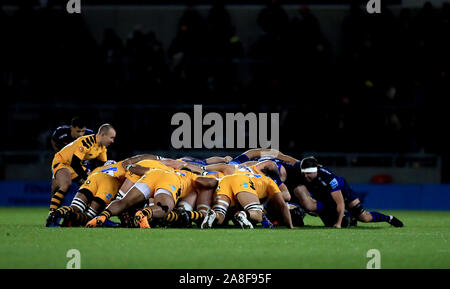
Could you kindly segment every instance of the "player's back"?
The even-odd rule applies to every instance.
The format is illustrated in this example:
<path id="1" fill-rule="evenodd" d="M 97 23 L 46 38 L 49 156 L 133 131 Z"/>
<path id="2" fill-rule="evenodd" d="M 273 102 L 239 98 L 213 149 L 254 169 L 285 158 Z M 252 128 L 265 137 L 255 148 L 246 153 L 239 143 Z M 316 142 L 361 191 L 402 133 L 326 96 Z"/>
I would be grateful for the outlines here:
<path id="1" fill-rule="evenodd" d="M 140 166 L 152 169 L 159 169 L 168 170 L 172 170 L 172 169 L 161 162 L 157 160 L 142 160 L 136 163 L 136 164 Z"/>
<path id="2" fill-rule="evenodd" d="M 92 174 L 95 173 L 99 172 L 111 175 L 119 180 L 119 182 L 123 182 L 127 171 L 124 169 L 122 165 L 123 161 L 119 162 L 98 167 L 92 171 Z"/>
<path id="3" fill-rule="evenodd" d="M 248 167 L 244 166 L 236 170 L 235 174 L 241 174 L 249 176 L 253 186 L 259 198 L 263 199 L 276 193 L 280 191 L 277 184 L 270 178 L 266 176 L 256 168 L 256 164 Z"/>
<path id="4" fill-rule="evenodd" d="M 72 160 L 73 154 L 80 158 L 80 160 L 87 160 L 94 159 L 103 154 L 105 159 L 103 160 L 106 161 L 106 147 L 103 146 L 97 143 L 96 136 L 94 135 L 89 135 L 85 136 L 82 136 L 77 139 L 64 147 L 59 151 L 56 155 L 60 156 L 63 161 L 68 163 Z"/>
<path id="5" fill-rule="evenodd" d="M 191 172 L 184 170 L 174 170 L 174 171 L 178 176 L 180 180 L 182 187 L 181 197 L 185 196 L 194 191 L 195 189 L 195 181 L 197 178 L 199 176 Z"/>
<path id="6" fill-rule="evenodd" d="M 76 140 L 76 138 L 72 137 L 71 132 L 71 126 L 69 125 L 63 125 L 56 128 L 52 135 L 52 139 L 55 143 L 58 149 L 61 150 L 63 147 Z M 86 129 L 84 136 L 92 135 L 95 133 L 90 129 Z"/>

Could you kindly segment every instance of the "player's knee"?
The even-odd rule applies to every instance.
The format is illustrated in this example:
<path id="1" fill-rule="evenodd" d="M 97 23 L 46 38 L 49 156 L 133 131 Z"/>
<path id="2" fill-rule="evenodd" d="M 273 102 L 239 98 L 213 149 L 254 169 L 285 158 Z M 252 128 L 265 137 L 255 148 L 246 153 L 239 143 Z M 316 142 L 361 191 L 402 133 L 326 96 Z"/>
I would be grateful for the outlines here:
<path id="1" fill-rule="evenodd" d="M 312 212 L 316 211 L 317 207 L 315 203 L 314 202 L 306 201 L 301 201 L 300 204 L 306 211 Z"/>
<path id="2" fill-rule="evenodd" d="M 71 181 L 68 181 L 64 180 L 59 183 L 59 189 L 65 192 L 68 192 L 71 186 Z"/>

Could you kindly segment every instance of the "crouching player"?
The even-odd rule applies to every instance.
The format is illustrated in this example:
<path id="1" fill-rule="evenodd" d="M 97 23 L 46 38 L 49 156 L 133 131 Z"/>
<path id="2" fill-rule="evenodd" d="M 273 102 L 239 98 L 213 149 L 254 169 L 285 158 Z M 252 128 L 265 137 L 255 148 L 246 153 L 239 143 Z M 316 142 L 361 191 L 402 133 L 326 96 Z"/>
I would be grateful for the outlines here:
<path id="1" fill-rule="evenodd" d="M 94 227 L 101 226 L 112 216 L 116 216 L 125 210 L 137 204 L 144 202 L 153 197 L 153 204 L 146 208 L 138 211 L 135 215 L 134 220 L 135 224 L 141 228 L 150 228 L 149 221 L 153 218 L 159 219 L 166 218 L 173 209 L 178 199 L 189 193 L 196 186 L 196 182 L 201 182 L 201 177 L 187 171 L 176 170 L 150 169 L 137 181 L 125 195 L 123 199 L 112 202 L 99 216 L 87 223 L 86 227 Z"/>
<path id="2" fill-rule="evenodd" d="M 274 203 L 279 212 L 283 217 L 284 222 L 288 228 L 294 228 L 289 210 L 286 203 L 283 199 L 281 191 L 275 182 L 269 177 L 273 171 L 263 169 L 261 174 L 254 174 L 244 171 L 238 171 L 234 174 L 223 177 L 219 182 L 215 195 L 215 201 L 212 209 L 208 210 L 207 214 L 204 219 L 201 225 L 202 229 L 207 228 L 211 228 L 214 224 L 221 225 L 226 218 L 228 209 L 238 205 L 242 206 L 243 211 L 238 211 L 234 214 L 233 218 L 240 224 L 243 229 L 253 228 L 251 221 L 258 223 L 263 222 L 263 214 L 260 199 L 270 198 L 270 202 Z"/>
<path id="3" fill-rule="evenodd" d="M 52 164 L 52 195 L 48 218 L 47 217 L 46 226 L 50 226 L 51 222 L 50 214 L 60 207 L 73 182 L 80 184 L 84 183 L 88 176 L 88 170 L 82 165 L 82 161 L 88 160 L 96 158 L 103 163 L 107 161 L 107 147 L 114 142 L 116 133 L 113 127 L 108 124 L 104 124 L 99 129 L 97 135 L 91 135 L 79 137 L 78 139 L 64 147 L 62 150 L 55 154 Z"/>
<path id="4" fill-rule="evenodd" d="M 362 206 L 360 201 L 348 183 L 343 178 L 336 175 L 327 168 L 319 165 L 317 160 L 313 157 L 307 157 L 301 161 L 301 176 L 298 185 L 293 191 L 299 200 L 301 205 L 308 211 L 317 213 L 322 220 L 325 226 L 339 228 L 350 225 L 345 214 L 346 208 L 351 215 L 361 222 L 386 222 L 396 227 L 403 227 L 403 223 L 395 217 L 390 215 L 385 215 L 379 212 L 373 211 L 367 212 Z"/>
<path id="5" fill-rule="evenodd" d="M 140 166 L 130 166 L 137 159 L 130 158 L 120 162 L 108 161 L 104 166 L 96 168 L 79 189 L 70 206 L 64 206 L 54 211 L 50 214 L 51 222 L 54 224 L 58 222 L 60 218 L 65 218 L 61 226 L 83 226 L 91 219 L 95 217 L 108 205 L 114 200 L 119 191 L 119 187 L 123 184 L 126 174 L 131 173 L 140 174 Z M 126 168 L 123 165 L 125 161 L 128 164 Z"/>

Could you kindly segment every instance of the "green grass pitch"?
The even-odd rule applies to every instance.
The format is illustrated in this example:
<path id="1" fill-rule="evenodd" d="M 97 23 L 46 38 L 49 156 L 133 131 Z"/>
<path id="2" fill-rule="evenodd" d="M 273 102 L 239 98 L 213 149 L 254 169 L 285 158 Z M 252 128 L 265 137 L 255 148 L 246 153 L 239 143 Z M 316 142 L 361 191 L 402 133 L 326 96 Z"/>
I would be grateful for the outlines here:
<path id="1" fill-rule="evenodd" d="M 367 257 L 368 249 L 377 249 L 380 253 L 380 265 L 382 269 L 399 268 L 450 268 L 450 211 L 382 211 L 396 216 L 404 222 L 405 228 L 395 228 L 386 223 L 359 223 L 357 228 L 347 229 L 324 228 L 318 218 L 305 216 L 306 227 L 290 230 L 284 228 L 244 230 L 235 228 L 206 230 L 194 229 L 160 229 L 86 228 L 46 228 L 44 225 L 47 208 L 0 208 L 0 268 L 17 268 L 64 269 L 70 260 L 66 253 L 71 249 L 77 249 L 80 253 L 81 269 L 99 268 L 197 269 L 292 269 L 342 268 L 364 269 L 371 258 Z"/>

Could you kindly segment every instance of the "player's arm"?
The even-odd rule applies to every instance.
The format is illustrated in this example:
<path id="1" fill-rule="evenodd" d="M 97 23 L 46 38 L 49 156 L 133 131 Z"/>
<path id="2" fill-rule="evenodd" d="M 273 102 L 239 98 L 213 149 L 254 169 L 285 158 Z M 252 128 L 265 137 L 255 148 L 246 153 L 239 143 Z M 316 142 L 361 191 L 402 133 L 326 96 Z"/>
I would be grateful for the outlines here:
<path id="1" fill-rule="evenodd" d="M 227 163 L 233 159 L 229 156 L 223 157 L 219 157 L 215 156 L 213 157 L 207 158 L 205 161 L 207 165 L 223 163 Z"/>
<path id="2" fill-rule="evenodd" d="M 150 168 L 145 167 L 135 164 L 129 164 L 125 166 L 125 169 L 130 172 L 139 176 L 141 176 L 145 174 L 149 169 Z"/>
<path id="3" fill-rule="evenodd" d="M 343 220 L 345 209 L 345 204 L 343 196 L 341 190 L 339 190 L 331 192 L 331 195 L 333 199 L 336 203 L 336 209 L 338 214 L 338 218 L 334 226 L 334 227 L 339 228 L 341 228 L 342 218 Z"/>
<path id="4" fill-rule="evenodd" d="M 168 166 L 175 169 L 181 169 L 185 167 L 191 169 L 191 166 L 188 166 L 188 164 L 186 162 L 177 160 L 167 159 L 162 159 L 164 160 L 160 160 L 160 162 L 167 166 Z M 193 165 L 192 167 L 194 167 Z"/>
<path id="5" fill-rule="evenodd" d="M 285 202 L 286 200 L 286 202 L 290 201 L 291 197 L 291 196 L 287 187 L 284 183 L 282 183 L 279 185 L 280 191 L 281 189 L 282 196 Z"/>
<path id="6" fill-rule="evenodd" d="M 294 228 L 289 208 L 286 202 L 283 198 L 283 196 L 278 186 L 272 179 L 268 178 L 267 178 L 269 181 L 268 185 L 267 190 L 270 200 L 274 205 L 277 210 L 282 217 L 285 225 L 289 228 Z"/>
<path id="7" fill-rule="evenodd" d="M 100 161 L 101 162 L 105 163 L 107 160 L 107 153 L 106 148 L 103 152 L 98 155 L 96 159 Z"/>
<path id="8" fill-rule="evenodd" d="M 300 164 L 300 162 L 299 160 L 292 157 L 288 155 L 283 154 L 282 152 L 278 152 L 278 154 L 276 158 L 280 160 L 293 166 L 296 164 Z"/>
<path id="9" fill-rule="evenodd" d="M 293 229 L 294 227 L 292 221 L 291 215 L 289 211 L 289 209 L 285 201 L 284 200 L 281 192 L 277 193 L 276 193 L 271 196 L 271 200 L 283 218 L 284 222 L 285 225 L 289 228 Z"/>
<path id="10" fill-rule="evenodd" d="M 130 164 L 134 164 L 140 161 L 145 160 L 157 160 L 161 159 L 161 157 L 151 154 L 141 154 L 143 155 L 138 155 L 125 159 L 122 164 L 124 167 Z"/>
<path id="11" fill-rule="evenodd" d="M 81 177 L 83 182 L 87 179 L 88 175 L 86 171 L 83 168 L 81 159 L 75 154 L 72 157 L 71 162 L 71 166 L 77 175 Z"/>
<path id="12" fill-rule="evenodd" d="M 238 168 L 245 166 L 250 166 L 254 165 L 258 163 L 257 161 L 248 161 L 243 163 L 237 166 L 240 167 Z"/>
<path id="13" fill-rule="evenodd" d="M 216 164 L 212 165 L 209 165 L 204 167 L 204 170 L 207 171 L 217 171 L 222 173 L 225 175 L 230 175 L 234 173 L 235 171 L 235 167 L 234 165 L 224 164 Z"/>
<path id="14" fill-rule="evenodd" d="M 51 137 L 51 145 L 54 151 L 56 152 L 60 151 L 60 149 L 58 145 L 57 140 L 60 135 L 60 130 L 58 127 L 53 133 Z"/>

